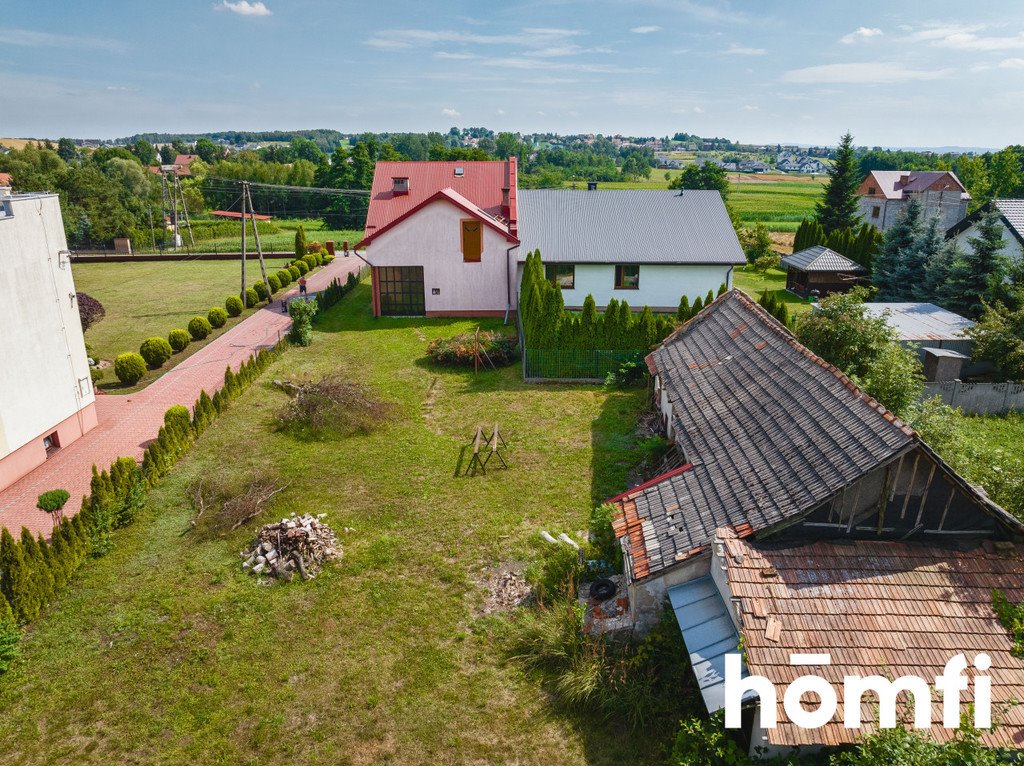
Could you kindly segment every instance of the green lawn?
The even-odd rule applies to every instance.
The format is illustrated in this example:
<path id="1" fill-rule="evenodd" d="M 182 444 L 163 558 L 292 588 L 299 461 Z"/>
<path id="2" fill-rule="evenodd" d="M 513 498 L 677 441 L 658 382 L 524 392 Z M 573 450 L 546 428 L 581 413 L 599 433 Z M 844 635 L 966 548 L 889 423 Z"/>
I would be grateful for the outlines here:
<path id="1" fill-rule="evenodd" d="M 655 761 L 648 736 L 555 710 L 539 685 L 502 656 L 500 620 L 478 618 L 480 568 L 527 557 L 540 529 L 572 533 L 585 528 L 592 503 L 622 489 L 636 449 L 635 421 L 646 402 L 646 391 L 610 392 L 594 386 L 525 386 L 517 366 L 478 374 L 434 368 L 422 358 L 429 338 L 473 329 L 472 320 L 373 320 L 365 284 L 331 311 L 309 349 L 291 349 L 220 419 L 150 497 L 149 510 L 135 526 L 117 534 L 113 554 L 85 566 L 74 583 L 24 637 L 19 664 L 0 680 L 0 751 L 11 764 L 464 764 L 637 764 Z M 345 559 L 312 582 L 261 588 L 240 570 L 239 552 L 251 535 L 246 529 L 215 539 L 196 539 L 184 490 L 189 482 L 203 476 L 250 476 L 270 473 L 289 483 L 268 514 L 271 519 L 293 511 L 323 513 L 340 535 Z M 398 407 L 395 422 L 375 433 L 324 442 L 300 442 L 274 430 L 274 415 L 286 399 L 269 381 L 332 372 L 365 382 Z M 496 421 L 509 441 L 508 468 L 465 479 L 456 474 L 475 426 Z"/>
<path id="2" fill-rule="evenodd" d="M 347 229 L 343 230 L 326 229 L 321 219 L 275 219 L 270 222 L 279 230 L 276 234 L 260 234 L 261 246 L 265 252 L 293 251 L 295 233 L 299 224 L 303 226 L 309 242 L 317 241 L 322 244 L 329 240 L 335 241 L 337 250 L 341 250 L 343 242 L 348 241 L 352 247 L 363 238 L 363 231 Z M 230 236 L 206 238 L 197 238 L 195 247 L 192 246 L 186 229 L 182 228 L 181 233 L 184 243 L 183 250 L 190 252 L 240 252 L 241 244 L 240 222 L 236 222 L 237 233 Z M 247 230 L 247 252 L 254 253 L 256 248 L 251 225 Z M 137 252 L 153 251 L 151 247 L 144 242 L 141 247 L 135 247 Z"/>
<path id="3" fill-rule="evenodd" d="M 733 285 L 757 300 L 765 290 L 774 291 L 779 299 L 788 304 L 789 311 L 804 312 L 810 310 L 812 304 L 785 290 L 786 278 L 785 272 L 780 269 L 772 269 L 763 275 L 757 273 L 750 265 L 734 268 L 733 275 Z"/>
<path id="4" fill-rule="evenodd" d="M 92 351 L 99 359 L 111 361 L 121 352 L 136 351 L 146 338 L 154 336 L 166 337 L 172 328 L 184 328 L 193 316 L 206 314 L 212 306 L 223 306 L 227 295 L 238 294 L 240 287 L 240 263 L 233 261 L 169 261 L 133 263 L 78 263 L 72 266 L 76 289 L 97 298 L 105 307 L 106 317 L 87 330 L 85 338 Z M 261 277 L 258 260 L 247 260 L 247 282 L 250 286 Z M 205 344 L 193 342 L 182 354 L 175 355 L 165 369 Z M 267 259 L 268 275 L 283 267 L 288 261 Z M 116 383 L 112 370 L 105 371 L 105 383 Z M 229 319 L 225 330 L 237 323 L 239 319 Z M 223 329 L 211 335 L 207 343 Z"/>

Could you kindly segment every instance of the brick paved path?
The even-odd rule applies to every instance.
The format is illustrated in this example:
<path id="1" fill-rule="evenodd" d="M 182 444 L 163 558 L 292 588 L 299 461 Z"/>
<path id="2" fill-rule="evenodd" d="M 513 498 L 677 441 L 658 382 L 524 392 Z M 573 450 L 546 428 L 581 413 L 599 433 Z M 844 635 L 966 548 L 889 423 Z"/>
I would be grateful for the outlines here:
<path id="1" fill-rule="evenodd" d="M 61 449 L 43 464 L 0 493 L 0 528 L 7 527 L 17 537 L 22 525 L 48 536 L 52 528 L 51 515 L 35 507 L 39 494 L 50 489 L 63 488 L 72 494 L 64 512 L 71 516 L 79 510 L 82 496 L 89 493 L 92 464 L 104 470 L 119 456 L 131 456 L 140 461 L 145 447 L 156 436 L 168 408 L 176 403 L 191 407 L 203 389 L 211 393 L 222 386 L 225 367 L 229 364 L 235 369 L 261 347 L 274 344 L 287 332 L 291 319 L 280 310 L 280 299 L 256 312 L 183 361 L 143 390 L 130 395 L 100 395 L 96 397 L 98 426 L 69 446 Z M 364 263 L 356 257 L 340 256 L 308 278 L 309 293 L 321 291 L 336 277 L 344 280 L 350 272 L 358 270 Z M 283 297 L 297 295 L 297 287 Z"/>

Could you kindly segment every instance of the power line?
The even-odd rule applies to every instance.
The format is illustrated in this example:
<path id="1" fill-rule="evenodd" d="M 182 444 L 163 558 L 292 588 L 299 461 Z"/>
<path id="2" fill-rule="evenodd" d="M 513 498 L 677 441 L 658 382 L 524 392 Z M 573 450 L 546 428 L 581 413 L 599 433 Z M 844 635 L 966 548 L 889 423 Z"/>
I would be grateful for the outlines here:
<path id="1" fill-rule="evenodd" d="M 289 191 L 303 193 L 312 193 L 339 196 L 370 196 L 370 190 L 358 189 L 340 189 L 325 187 L 311 187 L 253 182 L 236 179 L 209 176 L 208 179 L 222 183 L 233 184 L 248 184 L 251 188 L 264 189 L 275 191 Z"/>

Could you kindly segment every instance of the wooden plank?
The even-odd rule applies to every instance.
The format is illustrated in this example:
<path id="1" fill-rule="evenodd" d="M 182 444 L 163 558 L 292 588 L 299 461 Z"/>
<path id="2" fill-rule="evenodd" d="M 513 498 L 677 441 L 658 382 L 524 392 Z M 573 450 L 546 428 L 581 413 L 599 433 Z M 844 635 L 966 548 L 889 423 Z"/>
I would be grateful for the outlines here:
<path id="1" fill-rule="evenodd" d="M 917 470 L 920 457 L 919 451 L 915 457 L 910 480 L 908 485 L 904 501 L 900 515 L 900 520 L 904 520 L 907 509 L 916 477 Z"/>
<path id="2" fill-rule="evenodd" d="M 943 510 L 938 528 L 939 532 L 943 530 L 944 524 L 953 499 L 957 492 L 957 488 L 952 482 L 947 482 L 950 490 L 949 496 Z"/>
<path id="3" fill-rule="evenodd" d="M 915 523 L 915 527 L 921 525 L 921 520 L 926 501 L 938 466 L 933 462 L 924 491 L 922 494 Z"/>

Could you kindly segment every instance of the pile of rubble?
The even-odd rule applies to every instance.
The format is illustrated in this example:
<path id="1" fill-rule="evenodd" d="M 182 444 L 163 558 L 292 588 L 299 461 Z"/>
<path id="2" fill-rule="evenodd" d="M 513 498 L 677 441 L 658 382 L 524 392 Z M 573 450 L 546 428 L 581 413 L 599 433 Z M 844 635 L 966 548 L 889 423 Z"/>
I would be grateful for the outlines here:
<path id="1" fill-rule="evenodd" d="M 325 513 L 315 517 L 307 514 L 301 516 L 293 515 L 260 528 L 252 545 L 241 553 L 243 569 L 257 575 L 269 574 L 284 581 L 291 581 L 296 573 L 304 580 L 312 579 L 327 561 L 341 558 L 342 552 L 333 530 L 323 522 Z"/>

